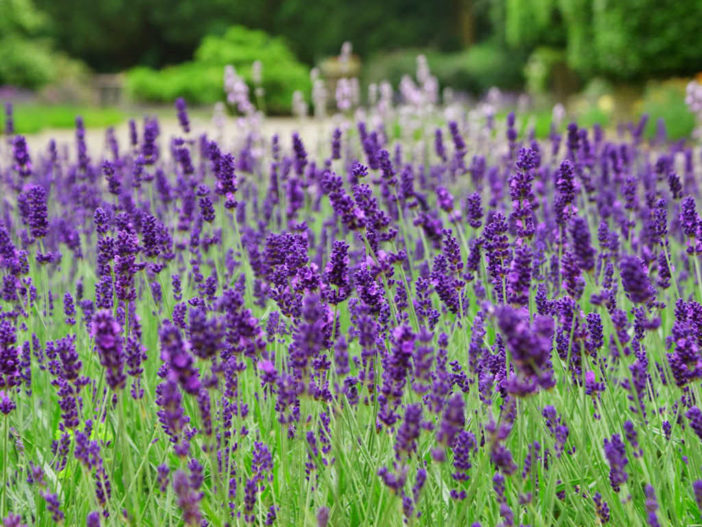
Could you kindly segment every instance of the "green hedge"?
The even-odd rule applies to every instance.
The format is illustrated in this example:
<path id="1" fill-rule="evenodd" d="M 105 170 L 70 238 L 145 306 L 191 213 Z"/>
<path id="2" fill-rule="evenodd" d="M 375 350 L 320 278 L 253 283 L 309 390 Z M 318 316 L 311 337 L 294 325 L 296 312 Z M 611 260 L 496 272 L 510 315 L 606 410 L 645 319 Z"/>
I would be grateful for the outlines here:
<path id="1" fill-rule="evenodd" d="M 685 103 L 685 87 L 687 81 L 673 79 L 665 82 L 651 82 L 647 85 L 641 105 L 641 113 L 647 113 L 649 118 L 645 132 L 646 137 L 651 138 L 655 136 L 658 120 L 662 118 L 665 124 L 668 138 L 672 140 L 686 139 L 690 137 L 695 127 L 695 119 Z"/>
<path id="2" fill-rule="evenodd" d="M 253 88 L 251 80 L 251 65 L 257 59 L 263 65 L 263 84 L 267 111 L 274 114 L 289 113 L 293 91 L 300 90 L 307 94 L 310 89 L 309 71 L 306 66 L 298 62 L 282 39 L 270 36 L 263 32 L 236 26 L 231 28 L 222 36 L 206 36 L 196 51 L 193 61 L 158 70 L 141 67 L 132 69 L 127 76 L 127 91 L 136 99 L 151 102 L 171 102 L 178 97 L 183 97 L 191 103 L 208 104 L 223 100 L 225 95 L 223 89 L 224 67 L 230 63 L 237 71 L 249 84 L 253 101 Z"/>
<path id="3" fill-rule="evenodd" d="M 421 53 L 425 55 L 432 72 L 437 78 L 441 86 L 448 86 L 456 90 L 480 95 L 494 86 L 507 90 L 519 90 L 523 85 L 523 56 L 510 52 L 499 46 L 488 43 L 475 45 L 464 51 L 453 53 L 442 53 L 432 50 L 411 49 L 377 54 L 368 61 L 364 68 L 364 79 L 368 82 L 379 82 L 386 79 L 396 86 L 404 74 L 414 75 L 416 68 L 416 56 Z"/>
<path id="4" fill-rule="evenodd" d="M 0 85 L 11 85 L 34 89 L 40 88 L 54 79 L 56 73 L 54 65 L 55 54 L 48 45 L 40 41 L 31 40 L 19 36 L 12 35 L 0 39 L 0 50 L 2 57 L 0 61 Z"/>

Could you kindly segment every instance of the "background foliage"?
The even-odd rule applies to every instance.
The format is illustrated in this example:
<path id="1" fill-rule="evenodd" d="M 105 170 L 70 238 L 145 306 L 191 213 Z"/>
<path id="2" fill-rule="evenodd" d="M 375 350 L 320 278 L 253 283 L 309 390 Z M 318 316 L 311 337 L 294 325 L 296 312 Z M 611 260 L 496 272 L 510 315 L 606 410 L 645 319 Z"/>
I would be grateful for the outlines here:
<path id="1" fill-rule="evenodd" d="M 221 97 L 221 66 L 229 61 L 249 81 L 251 63 L 255 58 L 263 61 L 267 104 L 274 111 L 288 111 L 292 90 L 309 88 L 308 70 L 322 59 L 338 52 L 341 42 L 350 40 L 363 63 L 365 81 L 388 78 L 394 82 L 414 69 L 414 55 L 424 52 L 441 85 L 479 94 L 494 85 L 507 90 L 527 89 L 531 93 L 555 93 L 557 98 L 587 85 L 593 79 L 637 84 L 641 94 L 647 80 L 692 75 L 702 70 L 702 53 L 698 45 L 702 3 L 698 0 L 443 0 L 435 2 L 416 0 L 354 1 L 322 0 L 312 3 L 302 0 L 67 0 L 0 0 L 0 83 L 36 89 L 64 78 L 84 64 L 95 72 L 130 71 L 128 85 L 131 92 L 146 101 L 169 101 L 180 94 L 195 103 L 208 103 Z"/>
<path id="2" fill-rule="evenodd" d="M 567 48 L 569 65 L 584 75 L 602 74 L 626 79 L 694 72 L 702 67 L 702 58 L 697 45 L 702 5 L 698 0 L 622 0 L 618 2 L 587 0 L 446 0 L 435 2 L 416 0 L 357 1 L 323 0 L 312 3 L 301 0 L 181 0 L 177 2 L 165 0 L 34 0 L 2 0 L 10 14 L 0 25 L 0 34 L 6 34 L 8 24 L 16 30 L 51 37 L 61 49 L 84 60 L 97 71 L 112 71 L 139 65 L 158 67 L 189 60 L 206 34 L 222 35 L 231 24 L 257 28 L 286 39 L 295 55 L 308 64 L 337 51 L 341 41 L 351 40 L 359 54 L 367 56 L 379 51 L 413 47 L 430 47 L 442 51 L 456 51 L 468 45 L 488 39 L 513 50 L 530 51 L 540 46 Z"/>
<path id="3" fill-rule="evenodd" d="M 129 72 L 127 83 L 129 91 L 135 96 L 147 101 L 168 103 L 181 96 L 195 103 L 213 103 L 222 99 L 224 66 L 230 64 L 251 84 L 251 66 L 255 60 L 261 61 L 263 68 L 263 86 L 266 92 L 267 109 L 275 114 L 289 110 L 292 93 L 296 90 L 309 90 L 309 68 L 298 61 L 282 39 L 268 36 L 264 31 L 250 30 L 240 26 L 233 26 L 222 37 L 210 35 L 206 37 L 196 51 L 193 60 L 157 71 L 142 66 Z"/>

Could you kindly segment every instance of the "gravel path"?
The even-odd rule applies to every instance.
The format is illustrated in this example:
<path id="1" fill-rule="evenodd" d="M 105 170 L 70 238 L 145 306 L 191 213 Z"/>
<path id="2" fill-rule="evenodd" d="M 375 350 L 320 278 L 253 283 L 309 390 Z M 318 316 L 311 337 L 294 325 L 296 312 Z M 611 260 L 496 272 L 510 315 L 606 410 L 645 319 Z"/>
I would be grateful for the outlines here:
<path id="1" fill-rule="evenodd" d="M 274 117 L 265 119 L 262 126 L 262 134 L 268 141 L 275 133 L 279 134 L 284 148 L 290 146 L 292 133 L 298 132 L 309 149 L 316 148 L 320 143 L 329 141 L 332 125 L 330 120 L 297 119 Z M 51 139 L 56 140 L 59 147 L 67 146 L 71 156 L 75 155 L 75 130 L 62 129 L 58 130 L 48 130 L 26 136 L 30 150 L 30 155 L 34 156 L 46 150 Z M 101 157 L 105 149 L 105 128 L 91 128 L 86 131 L 86 141 L 91 158 Z M 218 133 L 210 119 L 191 117 L 191 135 L 196 137 L 206 132 L 211 138 L 219 140 Z M 172 118 L 159 118 L 161 130 L 160 141 L 163 149 L 172 136 L 183 135 L 176 119 Z M 223 143 L 226 147 L 236 143 L 242 138 L 243 132 L 234 119 L 229 118 L 224 128 Z M 114 128 L 121 148 L 125 147 L 129 140 L 128 123 L 124 122 Z M 140 135 L 142 122 L 138 122 Z"/>

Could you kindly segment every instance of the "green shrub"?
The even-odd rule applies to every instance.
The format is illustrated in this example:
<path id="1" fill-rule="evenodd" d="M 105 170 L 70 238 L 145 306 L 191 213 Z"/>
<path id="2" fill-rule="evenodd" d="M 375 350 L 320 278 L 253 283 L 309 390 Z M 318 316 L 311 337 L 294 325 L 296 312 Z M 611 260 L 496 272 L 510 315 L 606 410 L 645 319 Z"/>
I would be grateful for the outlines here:
<path id="1" fill-rule="evenodd" d="M 203 65 L 193 62 L 189 62 L 177 66 L 169 67 L 157 71 L 144 67 L 136 67 L 127 74 L 127 91 L 138 99 L 150 102 L 172 102 L 178 97 L 183 97 L 192 103 L 199 104 L 210 103 L 222 99 L 223 87 L 223 67 Z"/>
<path id="2" fill-rule="evenodd" d="M 40 41 L 32 40 L 14 35 L 0 39 L 0 53 L 2 57 L 0 61 L 0 85 L 4 84 L 34 89 L 39 88 L 55 78 L 54 56 L 49 46 Z"/>
<path id="3" fill-rule="evenodd" d="M 363 84 L 378 83 L 386 80 L 394 86 L 398 85 L 403 75 L 414 75 L 416 68 L 416 57 L 420 54 L 424 54 L 429 60 L 430 67 L 434 66 L 434 58 L 435 52 L 430 50 L 417 49 L 413 48 L 379 53 L 373 54 L 362 66 L 362 72 Z"/>
<path id="4" fill-rule="evenodd" d="M 310 90 L 309 69 L 298 62 L 282 39 L 270 36 L 263 32 L 236 26 L 231 28 L 222 36 L 206 36 L 196 51 L 194 60 L 157 71 L 142 67 L 132 69 L 127 76 L 127 91 L 135 98 L 151 102 L 171 102 L 178 97 L 184 97 L 190 102 L 198 104 L 209 104 L 224 99 L 223 89 L 224 67 L 230 64 L 236 68 L 237 73 L 249 83 L 253 101 L 253 90 L 250 67 L 255 60 L 259 60 L 263 67 L 263 85 L 267 110 L 271 113 L 288 113 L 291 107 L 292 93 L 296 90 L 302 90 L 304 94 Z"/>
<path id="5" fill-rule="evenodd" d="M 197 62 L 219 65 L 224 64 L 232 64 L 236 66 L 250 65 L 256 60 L 265 61 L 272 65 L 277 61 L 284 62 L 296 62 L 295 57 L 281 38 L 271 36 L 262 31 L 249 29 L 239 26 L 230 27 L 222 36 L 209 35 L 204 38 L 195 53 L 195 58 Z"/>
<path id="6" fill-rule="evenodd" d="M 54 74 L 53 79 L 39 91 L 39 98 L 43 103 L 64 104 L 89 104 L 93 102 L 96 94 L 91 72 L 84 62 L 75 59 L 61 52 L 53 54 L 53 66 Z"/>
<path id="7" fill-rule="evenodd" d="M 602 109 L 596 106 L 590 106 L 577 114 L 576 118 L 578 125 L 583 127 L 590 128 L 597 124 L 605 128 L 611 125 L 611 119 L 609 114 Z"/>
<path id="8" fill-rule="evenodd" d="M 647 85 L 641 105 L 641 113 L 647 113 L 649 118 L 645 132 L 646 136 L 650 138 L 655 135 L 658 120 L 663 119 L 666 127 L 668 139 L 674 140 L 689 138 L 695 126 L 695 119 L 685 103 L 685 91 L 686 81 L 678 80 L 672 80 L 663 82 L 652 82 Z"/>
<path id="9" fill-rule="evenodd" d="M 444 75 L 448 84 L 478 94 L 486 92 L 492 87 L 497 87 L 504 90 L 519 90 L 523 85 L 523 61 L 520 55 L 495 45 L 487 43 L 473 46 L 466 51 L 458 54 L 454 60 L 448 62 Z"/>
<path id="10" fill-rule="evenodd" d="M 532 94 L 544 94 L 549 92 L 552 84 L 552 78 L 555 66 L 561 63 L 565 63 L 565 51 L 549 47 L 539 47 L 531 53 L 524 68 L 524 74 L 526 81 L 527 90 Z"/>
<path id="11" fill-rule="evenodd" d="M 425 54 L 431 70 L 437 78 L 441 86 L 447 86 L 459 91 L 481 94 L 495 86 L 505 90 L 519 90 L 523 83 L 521 57 L 502 48 L 489 43 L 475 45 L 468 49 L 457 53 L 442 53 L 432 50 L 408 49 L 378 54 L 372 57 L 364 67 L 364 79 L 368 82 L 379 82 L 386 79 L 396 86 L 404 74 L 415 74 L 417 54 Z"/>

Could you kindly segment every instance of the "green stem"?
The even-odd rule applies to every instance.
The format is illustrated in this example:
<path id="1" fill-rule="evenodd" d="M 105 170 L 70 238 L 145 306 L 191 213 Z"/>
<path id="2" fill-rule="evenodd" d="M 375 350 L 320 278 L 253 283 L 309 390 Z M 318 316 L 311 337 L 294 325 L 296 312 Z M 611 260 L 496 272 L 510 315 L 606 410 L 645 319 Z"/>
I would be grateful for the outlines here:
<path id="1" fill-rule="evenodd" d="M 128 438 L 127 422 L 125 416 L 125 408 L 127 401 L 127 394 L 122 391 L 119 403 L 119 419 L 117 431 L 120 446 L 119 453 L 122 459 L 122 484 L 125 493 L 123 499 L 128 497 L 129 504 L 133 507 L 133 494 L 127 492 L 133 482 L 129 480 L 132 472 L 130 448 Z M 131 478 L 133 481 L 136 478 Z"/>
<path id="2" fill-rule="evenodd" d="M 702 275 L 700 271 L 699 258 L 695 253 L 693 259 L 695 270 L 696 277 L 697 281 L 697 286 L 699 294 L 699 300 L 702 301 Z"/>
<path id="3" fill-rule="evenodd" d="M 7 474 L 8 458 L 8 417 L 6 414 L 3 419 L 3 466 L 2 485 L 3 485 L 0 504 L 0 513 L 4 519 L 6 511 L 5 508 L 6 496 L 8 488 Z"/>

